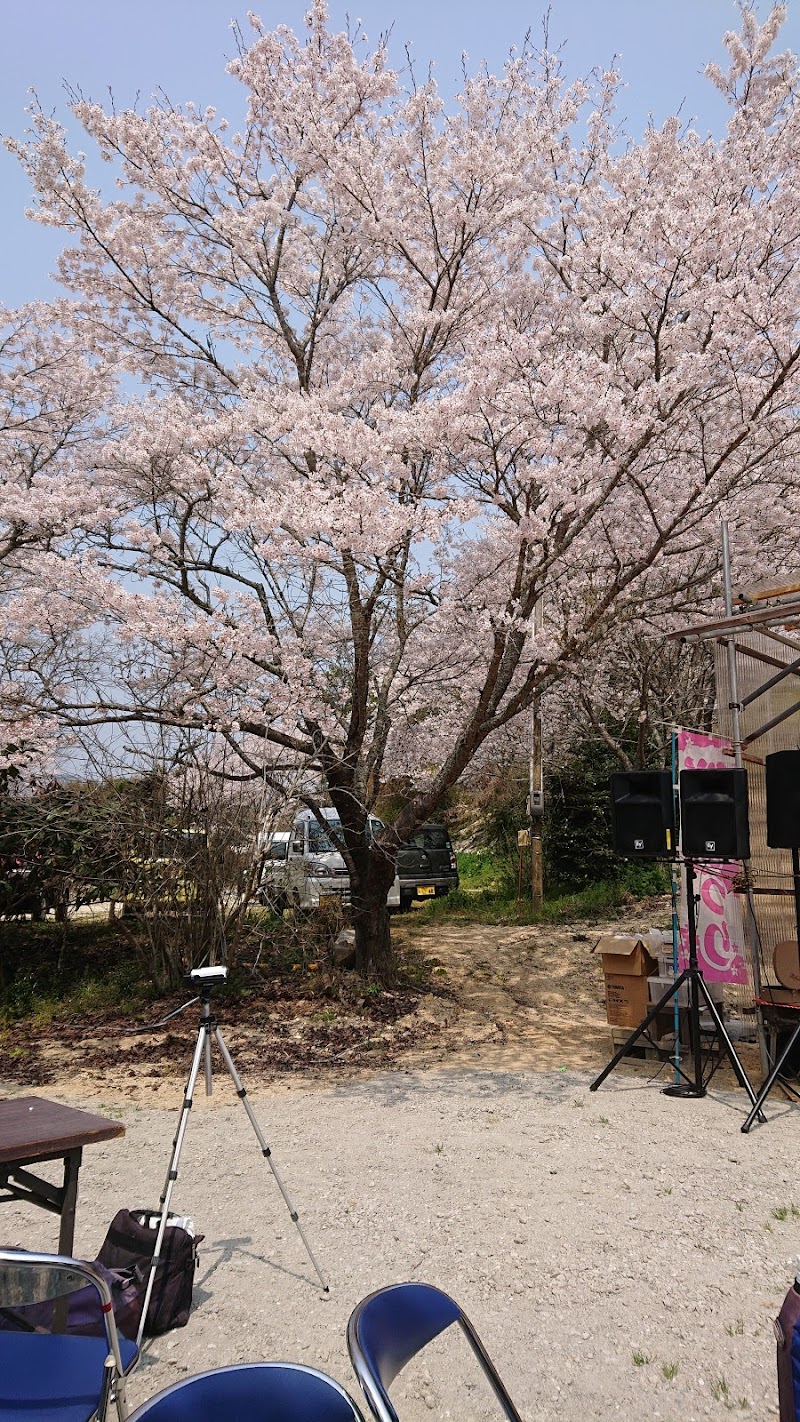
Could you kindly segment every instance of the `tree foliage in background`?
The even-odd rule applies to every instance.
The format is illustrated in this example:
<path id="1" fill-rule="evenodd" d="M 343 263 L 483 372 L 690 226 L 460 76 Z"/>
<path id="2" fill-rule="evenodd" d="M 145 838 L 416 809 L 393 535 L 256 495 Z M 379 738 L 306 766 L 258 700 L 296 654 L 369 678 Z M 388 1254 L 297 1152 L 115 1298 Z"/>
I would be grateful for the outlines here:
<path id="1" fill-rule="evenodd" d="M 249 785 L 233 785 L 213 774 L 195 750 L 189 763 L 182 757 L 168 766 L 166 762 L 135 778 L 27 785 L 0 797 L 0 914 L 39 916 L 52 909 L 63 926 L 58 973 L 68 965 L 70 917 L 85 904 L 109 900 L 118 917 L 121 947 L 137 958 L 144 976 L 161 988 L 177 985 L 189 967 L 224 962 L 234 968 L 242 919 L 257 890 L 260 867 L 256 848 L 260 806 Z"/>
<path id="2" fill-rule="evenodd" d="M 669 766 L 671 727 L 680 726 L 711 732 L 716 696 L 713 648 L 707 643 L 684 644 L 677 640 L 668 640 L 650 619 L 641 619 L 617 629 L 591 654 L 581 661 L 547 699 L 545 715 L 551 763 L 560 764 L 563 756 L 576 750 L 584 740 L 604 743 L 614 758 L 613 769 L 627 769 Z"/>
<path id="3" fill-rule="evenodd" d="M 627 141 L 615 121 L 616 73 L 567 87 L 555 57 L 524 46 L 497 77 L 479 68 L 449 111 L 434 85 L 392 71 L 387 50 L 329 30 L 323 0 L 313 0 L 304 41 L 282 26 L 270 34 L 257 21 L 229 68 L 245 87 L 246 117 L 236 133 L 214 112 L 157 98 L 146 111 L 107 109 L 76 96 L 71 112 L 109 166 L 110 195 L 94 187 L 59 123 L 35 106 L 30 144 L 11 143 L 32 180 L 38 219 L 67 235 L 57 272 L 70 300 L 16 320 L 86 359 L 117 391 L 101 405 L 90 450 L 66 447 L 54 470 L 30 460 L 34 441 L 11 421 L 11 462 L 0 517 L 12 531 L 21 490 L 47 507 L 37 550 L 11 537 L 1 609 L 10 707 L 61 726 L 152 724 L 214 734 L 238 755 L 241 771 L 279 788 L 288 774 L 325 789 L 342 822 L 359 966 L 392 974 L 386 902 L 397 846 L 533 699 L 592 658 L 603 639 L 638 614 L 678 616 L 709 587 L 717 562 L 714 515 L 724 504 L 747 571 L 794 549 L 800 226 L 800 115 L 795 58 L 772 53 L 786 9 L 777 5 L 762 26 L 745 6 L 740 33 L 726 36 L 731 67 L 707 71 L 730 105 L 725 138 L 702 138 L 675 119 Z M 414 790 L 379 844 L 367 844 L 364 821 L 387 776 L 406 775 Z M 75 384 L 60 362 L 63 425 L 70 430 Z M 24 347 L 20 379 L 36 411 L 35 362 Z M 58 418 L 43 429 L 46 450 L 60 448 Z M 532 612 L 543 596 L 548 616 L 532 637 Z"/>
<path id="4" fill-rule="evenodd" d="M 585 888 L 592 883 L 611 881 L 619 877 L 621 865 L 613 850 L 609 785 L 609 776 L 620 767 L 615 752 L 602 740 L 587 739 L 563 759 L 545 778 L 546 811 L 543 842 L 546 882 L 550 894 Z"/>
<path id="5" fill-rule="evenodd" d="M 540 825 L 543 843 L 545 895 L 550 899 L 595 885 L 622 882 L 638 894 L 664 893 L 667 883 L 662 873 L 650 865 L 632 865 L 619 859 L 613 850 L 609 777 L 621 768 L 618 753 L 605 739 L 588 734 L 551 761 L 545 773 L 545 813 Z M 516 761 L 463 799 L 451 821 L 451 829 L 459 843 L 465 826 L 478 825 L 477 833 L 468 834 L 469 848 L 488 849 L 492 855 L 499 888 L 510 894 L 521 888 L 523 898 L 530 893 L 529 850 L 518 848 L 518 832 L 527 826 L 528 767 L 525 761 Z M 624 728 L 613 724 L 606 728 L 611 741 L 625 749 Z M 635 752 L 635 743 L 629 743 L 625 754 Z"/>

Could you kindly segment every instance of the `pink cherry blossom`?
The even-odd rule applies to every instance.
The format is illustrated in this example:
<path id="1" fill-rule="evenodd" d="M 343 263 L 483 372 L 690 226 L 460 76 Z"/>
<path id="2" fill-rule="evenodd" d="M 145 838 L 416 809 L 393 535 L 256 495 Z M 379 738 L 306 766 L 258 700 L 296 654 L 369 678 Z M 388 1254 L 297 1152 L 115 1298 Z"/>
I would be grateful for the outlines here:
<path id="1" fill-rule="evenodd" d="M 523 48 L 496 77 L 481 67 L 449 106 L 431 81 L 415 86 L 391 68 L 387 50 L 332 32 L 317 0 L 304 38 L 257 22 L 229 69 L 246 89 L 247 115 L 237 134 L 213 111 L 156 100 L 142 113 L 75 100 L 71 110 L 108 165 L 110 192 L 94 188 L 59 123 L 34 106 L 31 143 L 10 142 L 32 180 L 36 219 L 66 233 L 57 271 L 68 299 L 27 314 L 6 368 L 11 450 L 27 450 L 30 433 L 15 431 L 15 381 L 42 421 L 51 462 L 23 472 L 27 455 L 13 454 L 4 485 L 3 540 L 15 545 L 19 526 L 41 551 L 9 556 L 2 625 L 17 702 L 63 726 L 135 721 L 206 729 L 239 750 L 244 768 L 331 799 L 345 826 L 360 966 L 391 964 L 383 904 L 395 846 L 537 695 L 563 684 L 587 687 L 587 672 L 639 617 L 660 626 L 715 588 L 718 512 L 730 519 L 743 572 L 793 558 L 796 508 L 800 118 L 795 57 L 773 53 L 784 11 L 777 5 L 762 26 L 746 8 L 739 33 L 726 36 L 731 68 L 708 70 L 731 104 L 728 131 L 718 142 L 671 120 L 634 142 L 617 130 L 615 72 L 569 87 L 554 57 Z M 376 852 L 364 848 L 363 821 L 388 775 L 411 783 L 409 803 Z M 76 360 L 54 358 L 47 381 L 63 380 L 62 407 L 32 386 L 36 344 Z M 544 626 L 531 634 L 532 609 L 544 598 Z"/>

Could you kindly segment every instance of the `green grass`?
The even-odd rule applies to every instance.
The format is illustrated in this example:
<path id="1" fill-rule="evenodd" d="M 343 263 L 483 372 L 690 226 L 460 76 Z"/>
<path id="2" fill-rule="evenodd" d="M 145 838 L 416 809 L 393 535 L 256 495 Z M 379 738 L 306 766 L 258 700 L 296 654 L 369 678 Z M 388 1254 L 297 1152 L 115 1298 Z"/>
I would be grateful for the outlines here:
<path id="1" fill-rule="evenodd" d="M 91 1013 L 115 1010 L 133 1010 L 142 1005 L 154 992 L 142 981 L 138 964 L 127 962 L 103 976 L 86 976 L 61 995 L 41 991 L 34 996 L 27 1016 L 34 1026 L 44 1027 L 57 1018 L 85 1017 Z"/>
<path id="2" fill-rule="evenodd" d="M 155 956 L 146 934 L 129 925 L 97 920 L 72 920 L 65 926 L 54 923 L 3 922 L 0 928 L 0 1032 L 24 1021 L 35 1033 L 58 1029 L 52 1025 L 148 1012 L 153 1001 L 189 995 L 180 983 L 171 989 L 151 971 Z M 235 944 L 229 943 L 231 962 L 225 997 L 228 1003 L 271 997 L 308 998 L 319 1002 L 318 1025 L 324 1029 L 335 1024 L 342 1012 L 341 1004 L 367 1004 L 379 1014 L 386 985 L 346 971 L 339 977 L 331 968 L 329 954 L 334 928 L 320 913 L 287 922 L 261 913 L 240 926 Z M 398 941 L 396 993 L 429 991 L 436 966 L 416 945 Z"/>
<path id="3" fill-rule="evenodd" d="M 0 939 L 0 1024 L 26 1018 L 44 1026 L 58 1015 L 118 1007 L 127 1008 L 136 1005 L 151 994 L 150 985 L 144 980 L 141 967 L 122 938 L 117 924 L 91 920 L 70 924 L 65 947 L 62 926 L 52 923 L 7 922 L 3 924 Z"/>
<path id="4" fill-rule="evenodd" d="M 532 921 L 529 878 L 523 874 L 522 891 L 518 904 L 518 867 L 509 857 L 486 850 L 462 852 L 458 856 L 460 890 L 428 903 L 421 911 L 435 915 L 443 914 L 480 921 L 502 921 L 509 916 Z M 565 886 L 546 891 L 543 907 L 535 921 L 559 923 L 581 918 L 603 917 L 623 905 L 644 897 L 665 894 L 669 888 L 669 881 L 661 865 L 622 864 L 617 878 L 580 888 Z"/>
<path id="5" fill-rule="evenodd" d="M 488 850 L 462 852 L 458 856 L 459 877 L 462 888 L 470 892 L 483 891 L 506 893 L 512 886 L 513 875 L 507 862 Z"/>
<path id="6" fill-rule="evenodd" d="M 580 921 L 589 921 L 611 917 L 623 906 L 641 898 L 666 892 L 668 885 L 659 866 L 623 865 L 619 878 L 571 891 L 551 894 L 546 891 L 542 910 L 534 916 L 531 909 L 529 885 L 526 879 L 522 886 L 522 894 L 518 902 L 516 876 L 508 860 L 485 851 L 458 854 L 460 889 L 413 910 L 412 917 L 422 913 L 428 922 L 431 918 L 491 924 L 522 923 L 564 924 Z"/>
<path id="7" fill-rule="evenodd" d="M 0 939 L 0 1027 L 24 1020 L 42 1028 L 57 1020 L 139 1009 L 159 994 L 148 966 L 153 960 L 144 932 L 116 922 L 72 920 L 69 924 L 4 922 Z M 431 982 L 446 971 L 421 953 L 412 941 L 414 920 L 422 926 L 434 920 L 492 925 L 589 923 L 613 916 L 624 905 L 664 889 L 662 870 L 641 865 L 624 865 L 618 878 L 573 891 L 547 894 L 541 911 L 533 916 L 527 879 L 518 903 L 516 857 L 483 850 L 459 854 L 460 889 L 395 920 L 397 935 L 400 986 L 429 991 Z M 240 927 L 234 967 L 228 986 L 228 998 L 247 997 L 255 988 L 246 967 L 258 950 L 260 974 L 303 985 L 314 997 L 319 967 L 325 965 L 335 925 L 319 914 L 302 915 L 288 921 L 256 906 Z M 378 998 L 383 990 L 379 982 L 359 983 L 359 994 Z M 777 1221 L 796 1214 L 796 1206 L 783 1206 L 772 1212 Z"/>

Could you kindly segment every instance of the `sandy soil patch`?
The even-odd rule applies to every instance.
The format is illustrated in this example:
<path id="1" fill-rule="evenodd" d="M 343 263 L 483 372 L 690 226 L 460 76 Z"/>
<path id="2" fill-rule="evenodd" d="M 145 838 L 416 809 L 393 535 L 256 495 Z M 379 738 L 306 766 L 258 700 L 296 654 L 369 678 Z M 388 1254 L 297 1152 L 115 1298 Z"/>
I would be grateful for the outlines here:
<path id="1" fill-rule="evenodd" d="M 639 921 L 561 926 L 498 926 L 438 921 L 415 914 L 415 923 L 397 922 L 394 931 L 433 962 L 432 991 L 419 996 L 408 991 L 371 997 L 360 1004 L 275 998 L 262 1011 L 226 1002 L 224 991 L 215 996 L 215 1008 L 242 1077 L 272 1083 L 294 1080 L 297 1086 L 368 1076 L 387 1068 L 428 1067 L 441 1063 L 509 1069 L 588 1068 L 609 1055 L 611 1040 L 605 1017 L 602 968 L 590 949 L 602 932 L 642 930 L 664 920 L 664 903 L 655 900 L 644 908 Z M 110 1085 L 125 1098 L 155 1102 L 179 1101 L 197 1028 L 196 1010 L 191 1008 L 160 1031 L 137 1033 L 126 1017 L 38 1029 L 16 1028 L 0 1057 L 5 1074 L 23 1084 L 43 1086 L 53 1083 L 76 1094 L 106 1090 Z"/>

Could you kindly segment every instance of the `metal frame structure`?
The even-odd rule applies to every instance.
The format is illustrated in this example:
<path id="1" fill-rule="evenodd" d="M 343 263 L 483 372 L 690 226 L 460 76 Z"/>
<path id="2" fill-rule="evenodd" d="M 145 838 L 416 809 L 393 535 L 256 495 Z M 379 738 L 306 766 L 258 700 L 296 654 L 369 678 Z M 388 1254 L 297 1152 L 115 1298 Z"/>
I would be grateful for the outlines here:
<path id="1" fill-rule="evenodd" d="M 390 1399 L 388 1389 L 398 1374 L 426 1345 L 452 1325 L 458 1325 L 470 1346 L 508 1422 L 522 1422 L 521 1417 L 473 1325 L 456 1302 L 436 1286 L 418 1282 L 408 1282 L 388 1286 L 367 1296 L 353 1310 L 347 1326 L 348 1351 L 358 1380 L 375 1422 L 399 1422 L 398 1415 Z"/>
<path id="2" fill-rule="evenodd" d="M 172 1384 L 141 1405 L 127 1422 L 184 1422 L 190 1418 L 195 1422 L 217 1422 L 221 1418 L 313 1418 L 315 1422 L 363 1422 L 362 1413 L 342 1386 L 327 1374 L 303 1364 L 268 1361 L 236 1364 L 205 1371 Z"/>
<path id="3" fill-rule="evenodd" d="M 757 1114 L 763 1120 L 755 1092 L 726 1030 L 720 1013 L 710 993 L 698 964 L 695 915 L 696 907 L 694 861 L 684 856 L 687 894 L 689 941 L 689 956 L 687 965 L 671 985 L 650 1009 L 643 1021 L 628 1038 L 589 1087 L 590 1092 L 594 1092 L 632 1048 L 670 1001 L 678 1002 L 681 988 L 687 985 L 693 1072 L 692 1076 L 681 1067 L 677 1051 L 675 1058 L 676 1083 L 662 1088 L 663 1094 L 678 1097 L 703 1097 L 725 1051 L 738 1081 L 749 1097 L 752 1109 L 748 1122 Z M 712 1019 L 720 1048 L 718 1061 L 706 1075 L 703 1061 L 700 1016 L 700 1004 L 704 1004 Z"/>
<path id="4" fill-rule="evenodd" d="M 128 1418 L 125 1383 L 126 1376 L 139 1358 L 139 1346 L 127 1340 L 125 1350 L 134 1349 L 127 1362 L 123 1361 L 108 1282 L 93 1264 L 61 1255 L 0 1249 L 0 1293 L 5 1308 L 21 1307 L 46 1295 L 55 1302 L 55 1333 L 33 1328 L 20 1334 L 12 1330 L 2 1331 L 5 1392 L 9 1389 L 11 1376 L 29 1358 L 33 1362 L 34 1350 L 45 1392 L 48 1380 L 54 1388 L 69 1386 L 70 1394 L 43 1398 L 38 1405 L 27 1396 L 31 1417 L 46 1414 L 55 1418 L 63 1413 L 105 1422 L 113 1402 L 119 1422 Z M 89 1284 L 98 1295 L 98 1318 L 104 1329 L 104 1338 L 70 1335 L 67 1329 L 67 1296 Z M 0 1397 L 0 1418 L 19 1416 L 18 1401 L 8 1404 Z M 98 1362 L 102 1368 L 95 1399 L 91 1394 L 90 1375 L 98 1373 Z M 81 1361 L 86 1364 L 86 1373 L 81 1372 Z M 71 1348 L 77 1355 L 77 1361 L 71 1357 Z"/>
<path id="5" fill-rule="evenodd" d="M 742 736 L 741 718 L 743 711 L 792 676 L 800 680 L 800 638 L 789 635 L 796 627 L 800 634 L 800 582 L 784 582 L 741 592 L 736 598 L 741 610 L 734 613 L 729 536 L 726 521 L 721 524 L 725 617 L 696 624 L 668 634 L 670 639 L 685 642 L 713 642 L 725 648 L 729 690 L 730 739 L 737 768 L 753 757 L 745 755 L 746 750 L 795 714 L 800 714 L 800 696 Z M 756 1116 L 762 1121 L 761 1105 L 776 1079 L 790 1048 L 784 1050 L 776 1063 L 771 1063 L 767 1047 L 763 1011 L 764 996 L 758 950 L 760 939 L 753 896 L 758 892 L 777 896 L 792 890 L 754 888 L 750 861 L 744 862 L 744 881 L 759 1050 L 765 1081 L 742 1130 L 747 1132 Z M 748 658 L 774 670 L 746 696 L 739 697 L 739 658 Z M 738 639 L 742 634 L 758 632 L 775 644 L 775 654 L 744 645 Z M 796 850 L 793 854 L 795 909 L 800 936 L 800 886 Z M 787 661 L 786 651 L 796 654 Z"/>

